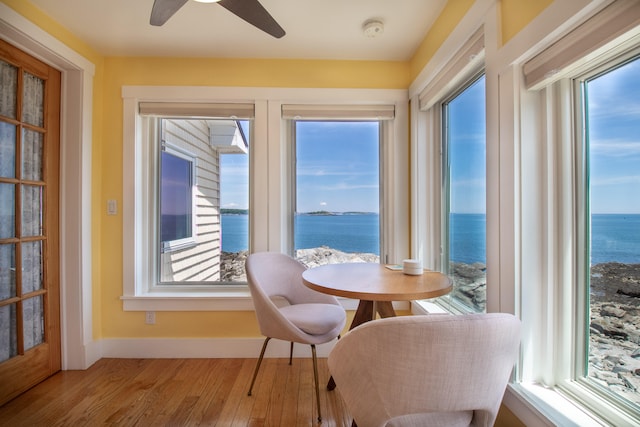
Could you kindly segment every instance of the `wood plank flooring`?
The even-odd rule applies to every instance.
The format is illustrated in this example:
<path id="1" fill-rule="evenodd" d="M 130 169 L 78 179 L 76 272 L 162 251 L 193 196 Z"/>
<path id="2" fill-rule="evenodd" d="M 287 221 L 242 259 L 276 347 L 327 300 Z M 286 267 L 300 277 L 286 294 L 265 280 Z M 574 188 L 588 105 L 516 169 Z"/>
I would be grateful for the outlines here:
<path id="1" fill-rule="evenodd" d="M 312 360 L 304 358 L 294 359 L 291 367 L 286 359 L 264 359 L 251 397 L 246 395 L 257 359 L 102 359 L 85 371 L 62 371 L 0 408 L 0 425 L 7 426 L 250 426 L 304 426 L 351 427 L 351 418 L 337 389 L 331 392 L 326 389 L 329 374 L 325 357 L 318 359 L 321 407 L 323 418 L 322 424 L 318 424 L 314 393 Z"/>

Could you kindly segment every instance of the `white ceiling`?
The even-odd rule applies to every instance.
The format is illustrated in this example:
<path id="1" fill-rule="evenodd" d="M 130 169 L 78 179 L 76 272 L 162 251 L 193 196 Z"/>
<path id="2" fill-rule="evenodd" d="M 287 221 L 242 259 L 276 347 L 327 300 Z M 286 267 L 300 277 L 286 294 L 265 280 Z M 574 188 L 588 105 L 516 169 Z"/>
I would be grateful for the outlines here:
<path id="1" fill-rule="evenodd" d="M 276 39 L 252 26 L 218 5 L 189 1 L 161 27 L 150 26 L 149 19 L 154 0 L 29 0 L 37 7 L 105 56 L 159 56 L 182 57 L 332 59 L 405 61 L 410 59 L 444 6 L 447 0 L 260 0 L 262 4 L 285 30 L 286 34 L 282 39 Z M 364 22 L 373 18 L 384 22 L 384 33 L 376 38 L 367 38 L 361 30 Z"/>

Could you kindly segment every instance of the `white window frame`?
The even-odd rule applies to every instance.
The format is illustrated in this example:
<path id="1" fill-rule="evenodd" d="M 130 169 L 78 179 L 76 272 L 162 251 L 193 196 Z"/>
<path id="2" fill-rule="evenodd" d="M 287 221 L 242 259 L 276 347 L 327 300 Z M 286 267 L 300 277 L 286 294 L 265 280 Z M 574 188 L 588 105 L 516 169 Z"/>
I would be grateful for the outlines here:
<path id="1" fill-rule="evenodd" d="M 485 75 L 484 67 L 478 64 L 453 80 L 458 84 L 452 88 L 437 102 L 431 107 L 439 109 L 439 116 L 441 124 L 440 140 L 441 160 L 442 167 L 440 180 L 441 180 L 442 197 L 441 206 L 442 206 L 440 223 L 441 225 L 441 243 L 439 264 L 442 270 L 446 274 L 452 274 L 449 256 L 449 252 L 451 248 L 451 243 L 449 240 L 451 224 L 449 220 L 450 216 L 450 207 L 451 185 L 449 172 L 446 168 L 449 163 L 449 155 L 448 136 L 443 125 L 445 117 L 443 113 L 444 107 L 468 89 Z M 454 313 L 477 313 L 451 294 L 432 301 L 442 308 Z M 433 111 L 434 115 L 438 113 Z M 454 282 L 454 290 L 456 285 Z"/>
<path id="2" fill-rule="evenodd" d="M 445 225 L 445 195 L 443 141 L 444 133 L 442 128 L 443 122 L 442 108 L 445 101 L 449 100 L 484 72 L 485 51 L 484 42 L 484 27 L 478 27 L 458 45 L 453 54 L 423 87 L 418 86 L 412 98 L 412 138 L 411 142 L 412 160 L 412 204 L 412 225 L 414 238 L 412 242 L 412 257 L 421 259 L 426 268 L 442 271 L 444 265 Z M 460 304 L 453 304 L 450 297 L 427 301 L 415 301 L 415 312 L 439 312 L 446 311 L 462 313 L 468 310 Z M 487 299 L 489 294 L 487 285 Z"/>
<path id="3" fill-rule="evenodd" d="M 601 2 L 588 11 L 582 22 L 563 37 L 549 37 L 545 44 L 532 49 L 533 55 L 519 59 L 499 72 L 500 104 L 499 123 L 513 123 L 513 128 L 500 126 L 498 139 L 510 145 L 508 149 L 500 149 L 501 159 L 513 159 L 513 169 L 507 169 L 505 178 L 513 181 L 512 187 L 505 185 L 505 189 L 513 192 L 513 216 L 506 225 L 513 230 L 514 265 L 513 272 L 517 309 L 523 322 L 522 357 L 515 374 L 516 382 L 509 386 L 504 400 L 527 423 L 541 417 L 556 425 L 638 425 L 636 411 L 601 392 L 582 376 L 587 362 L 585 341 L 588 337 L 588 315 L 586 282 L 588 271 L 583 252 L 586 244 L 586 200 L 584 191 L 586 179 L 579 82 L 604 64 L 622 55 L 633 55 L 628 49 L 640 45 L 640 28 L 611 24 L 615 17 L 637 17 L 638 4 L 631 2 Z M 601 43 L 591 37 L 603 33 L 616 33 Z M 635 8 L 635 12 L 624 11 L 618 8 Z"/>
<path id="4" fill-rule="evenodd" d="M 295 199 L 297 182 L 295 159 L 296 141 L 296 121 L 325 121 L 329 122 L 352 121 L 376 121 L 379 125 L 378 143 L 379 157 L 378 171 L 379 175 L 379 211 L 380 231 L 379 250 L 381 263 L 390 263 L 390 259 L 400 260 L 392 247 L 388 248 L 386 242 L 392 239 L 387 224 L 387 209 L 392 216 L 394 211 L 384 202 L 387 198 L 384 192 L 389 189 L 385 182 L 394 183 L 395 179 L 386 176 L 385 173 L 392 173 L 394 169 L 390 161 L 384 156 L 393 156 L 393 149 L 390 145 L 393 138 L 393 120 L 395 116 L 395 105 L 283 105 L 283 117 L 287 131 L 287 147 L 289 194 L 289 211 L 287 215 L 290 218 L 286 252 L 293 256 L 295 255 L 294 243 L 294 218 L 296 207 Z"/>
<path id="5" fill-rule="evenodd" d="M 559 86 L 551 100 L 557 100 L 569 96 L 572 102 L 572 118 L 573 128 L 572 137 L 565 149 L 572 151 L 573 176 L 575 200 L 576 205 L 573 212 L 571 224 L 575 234 L 575 251 L 571 265 L 575 284 L 571 304 L 564 303 L 561 308 L 568 310 L 574 307 L 576 316 L 574 328 L 575 339 L 572 348 L 564 348 L 566 352 L 573 355 L 573 364 L 560 369 L 556 381 L 559 389 L 588 408 L 597 408 L 595 412 L 601 418 L 616 425 L 623 425 L 640 416 L 640 411 L 597 384 L 583 374 L 587 369 L 589 330 L 589 312 L 586 307 L 588 289 L 589 261 L 585 256 L 585 250 L 589 244 L 588 237 L 589 210 L 588 206 L 587 184 L 591 179 L 587 171 L 585 123 L 583 89 L 583 84 L 589 79 L 630 59 L 640 55 L 640 37 L 633 37 L 605 53 L 597 60 L 579 67 L 551 86 Z"/>
<path id="6" fill-rule="evenodd" d="M 165 253 L 183 249 L 193 246 L 196 242 L 195 238 L 196 232 L 196 222 L 195 189 L 197 186 L 196 177 L 197 157 L 191 153 L 163 139 L 162 144 L 162 151 L 189 162 L 191 167 L 191 234 L 189 237 L 163 242 L 161 242 L 161 251 Z M 159 187 L 161 184 L 160 179 L 159 181 Z M 160 231 L 158 231 L 158 235 L 160 235 Z M 160 253 L 155 256 L 158 257 Z"/>
<path id="7" fill-rule="evenodd" d="M 142 142 L 148 139 L 150 132 L 157 132 L 139 112 L 140 104 L 169 103 L 251 103 L 256 107 L 252 126 L 252 148 L 250 152 L 250 222 L 249 227 L 251 251 L 276 251 L 288 253 L 289 230 L 287 213 L 292 194 L 288 184 L 287 133 L 287 122 L 282 116 L 282 106 L 288 104 L 326 106 L 364 105 L 375 106 L 394 106 L 395 118 L 385 131 L 387 142 L 383 155 L 384 192 L 389 196 L 382 202 L 388 224 L 384 232 L 390 263 L 407 258 L 410 238 L 407 219 L 409 215 L 408 175 L 404 172 L 409 161 L 408 138 L 408 99 L 406 90 L 396 89 L 269 88 L 222 87 L 124 86 L 122 90 L 123 106 L 123 292 L 121 297 L 124 311 L 217 311 L 254 310 L 246 283 L 213 287 L 194 285 L 168 289 L 150 288 L 153 272 L 146 256 L 152 248 L 141 224 L 148 215 L 149 198 L 140 190 L 149 187 L 149 171 L 142 161 L 147 152 Z M 347 307 L 354 305 L 350 300 L 343 303 Z"/>
<path id="8" fill-rule="evenodd" d="M 438 269 L 440 192 L 438 152 L 439 118 L 422 102 L 432 82 L 448 82 L 447 72 L 456 61 L 470 35 L 484 24 L 486 41 L 485 64 L 487 104 L 487 312 L 512 312 L 522 319 L 522 347 L 520 359 L 514 371 L 514 382 L 508 385 L 503 402 L 525 425 L 602 426 L 604 417 L 613 425 L 638 425 L 637 420 L 616 412 L 612 406 L 576 381 L 571 395 L 559 383 L 559 378 L 568 378 L 575 370 L 573 347 L 577 330 L 575 288 L 554 286 L 557 282 L 574 283 L 576 269 L 572 257 L 580 243 L 575 238 L 574 221 L 576 210 L 572 135 L 573 127 L 558 126 L 559 122 L 572 123 L 572 98 L 566 95 L 572 85 L 565 79 L 543 91 L 529 90 L 524 76 L 527 62 L 611 4 L 623 7 L 638 7 L 638 2 L 602 0 L 555 0 L 507 43 L 501 41 L 500 3 L 478 0 L 410 86 L 411 116 L 412 183 L 412 228 L 417 240 L 412 243 L 412 253 Z M 601 29 L 589 29 L 589 37 L 571 38 L 569 45 L 557 45 L 559 65 L 572 55 L 562 50 L 577 41 L 577 46 L 597 46 L 591 35 L 602 34 L 603 28 L 617 31 L 629 25 L 615 25 L 610 22 Z M 542 86 L 564 77 L 555 66 L 543 71 L 539 64 L 531 63 L 543 79 Z M 421 301 L 414 311 L 420 313 L 442 311 L 441 307 Z M 582 59 L 585 64 L 597 57 L 597 52 Z M 638 13 L 623 12 L 617 16 L 638 17 Z M 601 47 L 610 49 L 614 40 L 608 39 Z M 580 391 L 591 399 L 588 403 L 577 396 Z"/>

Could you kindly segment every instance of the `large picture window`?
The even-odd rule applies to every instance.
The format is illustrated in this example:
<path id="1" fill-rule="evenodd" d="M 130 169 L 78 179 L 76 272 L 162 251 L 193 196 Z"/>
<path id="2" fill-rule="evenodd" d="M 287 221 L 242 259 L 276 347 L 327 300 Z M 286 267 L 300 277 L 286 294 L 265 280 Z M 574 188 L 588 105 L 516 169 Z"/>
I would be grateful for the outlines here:
<path id="1" fill-rule="evenodd" d="M 294 224 L 294 246 L 296 257 L 307 264 L 346 262 L 379 262 L 380 258 L 380 188 L 379 181 L 380 123 L 376 121 L 295 121 L 296 202 Z"/>
<path id="2" fill-rule="evenodd" d="M 588 256 L 584 263 L 590 272 L 584 275 L 589 285 L 589 319 L 585 329 L 588 333 L 588 362 L 584 375 L 607 392 L 636 406 L 636 410 L 640 410 L 640 362 L 638 358 L 640 339 L 640 174 L 640 112 L 637 105 L 640 94 L 640 57 L 636 56 L 621 63 L 608 64 L 604 70 L 599 69 L 582 81 L 581 88 L 585 124 L 584 147 L 586 168 L 585 213 L 588 211 L 585 252 Z"/>
<path id="3" fill-rule="evenodd" d="M 523 64 L 523 76 L 514 75 L 527 90 L 509 94 L 509 84 L 501 85 L 501 94 L 519 99 L 519 142 L 513 151 L 507 150 L 501 156 L 514 154 L 518 160 L 515 169 L 514 185 L 504 179 L 505 188 L 512 189 L 517 203 L 515 211 L 516 280 L 522 321 L 532 329 L 524 341 L 523 360 L 517 374 L 523 379 L 519 390 L 542 399 L 557 411 L 552 415 L 559 426 L 580 417 L 564 401 L 565 397 L 604 425 L 636 425 L 640 411 L 638 372 L 638 327 L 640 280 L 638 269 L 640 262 L 640 203 L 637 194 L 640 160 L 638 100 L 640 92 L 637 76 L 640 71 L 638 32 L 621 33 L 637 5 L 631 2 L 614 2 Z M 507 142 L 514 133 L 508 127 L 501 136 Z M 573 41 L 589 38 L 590 42 L 577 45 Z M 544 390 L 558 390 L 547 398 Z M 507 218 L 501 210 L 500 220 Z"/>
<path id="4" fill-rule="evenodd" d="M 480 312 L 486 311 L 486 179 L 485 80 L 483 74 L 474 79 L 460 91 L 442 104 L 443 154 L 443 205 L 444 209 L 443 222 L 443 269 L 454 281 L 454 289 L 450 297 L 456 304 L 462 304 L 462 310 Z"/>
<path id="5" fill-rule="evenodd" d="M 152 158 L 158 158 L 158 183 L 154 187 L 158 188 L 157 196 L 159 208 L 156 214 L 160 238 L 157 255 L 159 271 L 157 285 L 214 284 L 245 281 L 244 258 L 248 250 L 248 182 L 249 122 L 237 120 L 188 118 L 182 119 L 158 118 L 159 142 L 152 145 Z"/>

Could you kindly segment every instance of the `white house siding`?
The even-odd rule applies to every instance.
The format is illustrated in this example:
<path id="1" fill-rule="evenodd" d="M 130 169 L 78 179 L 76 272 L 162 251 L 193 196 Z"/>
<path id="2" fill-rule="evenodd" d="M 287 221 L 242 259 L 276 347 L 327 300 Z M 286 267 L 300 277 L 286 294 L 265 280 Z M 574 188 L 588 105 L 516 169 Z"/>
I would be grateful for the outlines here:
<path id="1" fill-rule="evenodd" d="M 221 232 L 220 215 L 220 179 L 219 152 L 210 146 L 209 127 L 208 121 L 202 120 L 183 120 L 163 119 L 162 124 L 162 137 L 165 142 L 188 152 L 196 156 L 195 217 L 196 228 L 195 235 L 196 244 L 183 249 L 175 250 L 161 254 L 161 278 L 162 282 L 205 281 L 216 281 L 220 279 Z"/>

